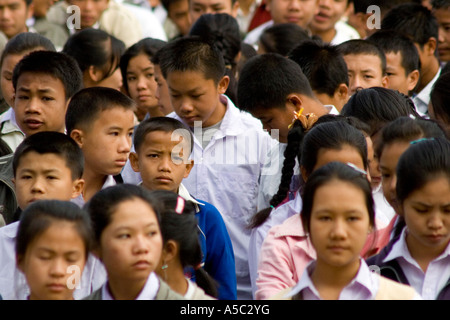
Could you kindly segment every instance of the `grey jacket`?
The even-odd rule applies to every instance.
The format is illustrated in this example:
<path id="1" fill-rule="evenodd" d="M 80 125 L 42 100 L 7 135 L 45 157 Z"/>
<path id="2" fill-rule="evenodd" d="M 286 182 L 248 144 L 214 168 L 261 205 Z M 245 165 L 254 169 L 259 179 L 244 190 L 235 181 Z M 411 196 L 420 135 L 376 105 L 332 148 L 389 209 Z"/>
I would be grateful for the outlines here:
<path id="1" fill-rule="evenodd" d="M 12 180 L 13 176 L 14 176 L 12 167 L 13 155 L 15 154 L 9 154 L 0 158 L 0 214 L 3 218 L 6 224 L 13 222 L 14 214 L 17 209 L 18 205 L 16 197 L 15 189 Z"/>

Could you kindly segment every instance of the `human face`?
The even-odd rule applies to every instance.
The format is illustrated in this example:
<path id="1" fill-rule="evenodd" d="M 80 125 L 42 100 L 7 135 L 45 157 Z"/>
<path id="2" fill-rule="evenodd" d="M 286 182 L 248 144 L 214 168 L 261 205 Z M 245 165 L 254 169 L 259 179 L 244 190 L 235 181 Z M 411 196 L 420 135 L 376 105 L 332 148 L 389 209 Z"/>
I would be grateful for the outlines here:
<path id="1" fill-rule="evenodd" d="M 123 81 L 120 69 L 117 67 L 113 73 L 110 76 L 103 79 L 95 84 L 95 86 L 106 87 L 121 91 L 122 85 L 123 85 Z"/>
<path id="2" fill-rule="evenodd" d="M 128 158 L 131 147 L 131 142 L 134 126 L 134 111 L 118 106 L 103 111 L 99 114 L 97 119 L 93 121 L 89 128 L 85 131 L 76 129 L 72 131 L 71 135 L 80 146 L 83 151 L 85 158 L 85 173 L 89 172 L 98 175 L 116 175 L 120 173 Z"/>
<path id="3" fill-rule="evenodd" d="M 380 185 L 381 181 L 381 173 L 379 169 L 379 162 L 377 157 L 375 157 L 372 139 L 370 137 L 366 137 L 368 160 L 368 164 L 370 176 L 371 185 L 373 189 L 377 188 Z"/>
<path id="4" fill-rule="evenodd" d="M 142 120 L 145 116 L 148 113 L 153 109 L 159 109 L 158 100 L 155 96 L 157 85 L 154 76 L 154 67 L 149 58 L 146 54 L 142 53 L 130 59 L 128 65 L 126 75 L 126 79 L 128 87 L 128 92 L 130 96 L 138 104 L 137 116 L 139 120 Z"/>
<path id="5" fill-rule="evenodd" d="M 3 96 L 5 100 L 9 106 L 13 106 L 14 88 L 12 82 L 12 76 L 14 68 L 18 62 L 22 59 L 24 55 L 22 54 L 14 55 L 16 54 L 10 54 L 5 57 L 2 64 L 1 69 L 1 89 Z"/>
<path id="6" fill-rule="evenodd" d="M 387 87 L 387 77 L 384 76 L 382 70 L 381 62 L 378 56 L 374 55 L 366 54 L 350 54 L 343 57 L 347 65 L 349 77 L 349 83 L 350 93 L 353 94 L 359 89 L 364 89 L 372 87 Z"/>
<path id="7" fill-rule="evenodd" d="M 73 273 L 69 271 L 75 266 L 81 274 L 84 268 L 86 261 L 86 250 L 85 245 L 76 228 L 73 222 L 63 221 L 54 221 L 44 232 L 28 245 L 25 255 L 22 257 L 18 257 L 18 267 L 24 273 L 30 288 L 29 300 L 73 300 L 73 291 L 78 284 L 73 282 Z M 75 278 L 75 282 L 80 280 Z"/>
<path id="8" fill-rule="evenodd" d="M 360 254 L 367 239 L 368 234 L 371 230 L 368 211 L 365 198 L 363 191 L 351 183 L 335 179 L 319 187 L 315 192 L 313 200 L 309 230 L 311 241 L 317 253 L 317 263 L 335 268 L 350 267 L 348 266 L 359 267 L 359 260 Z"/>
<path id="9" fill-rule="evenodd" d="M 434 15 L 439 23 L 438 48 L 439 56 L 440 60 L 445 62 L 450 61 L 450 8 L 442 8 L 433 10 Z"/>
<path id="10" fill-rule="evenodd" d="M 408 229 L 406 240 L 408 247 L 413 257 L 415 252 L 427 250 L 438 254 L 442 253 L 448 245 L 450 238 L 450 181 L 447 175 L 441 175 L 436 178 L 429 181 L 419 189 L 414 191 L 403 201 L 401 214 L 403 215 Z"/>
<path id="11" fill-rule="evenodd" d="M 159 100 L 158 101 L 162 114 L 166 115 L 172 112 L 173 110 L 168 87 L 167 83 L 164 77 L 163 76 L 159 65 L 154 65 L 154 71 L 155 71 L 154 75 L 157 86 L 155 93 L 155 97 Z"/>
<path id="12" fill-rule="evenodd" d="M 353 147 L 349 145 L 344 145 L 339 149 L 319 149 L 317 156 L 317 162 L 313 170 L 315 170 L 333 161 L 336 161 L 344 163 L 351 163 L 360 169 L 366 171 L 362 158 L 358 151 Z"/>
<path id="13" fill-rule="evenodd" d="M 34 8 L 34 16 L 37 17 L 45 17 L 48 11 L 53 4 L 57 2 L 56 0 L 33 0 Z"/>
<path id="14" fill-rule="evenodd" d="M 253 116 L 261 121 L 264 129 L 268 131 L 271 136 L 274 137 L 278 134 L 278 140 L 282 143 L 287 143 L 287 136 L 289 132 L 289 126 L 293 120 L 294 111 L 296 111 L 293 106 L 289 105 L 284 106 L 286 107 L 276 108 L 277 107 L 266 109 L 257 109 L 251 112 Z M 276 129 L 278 132 L 276 134 Z"/>
<path id="15" fill-rule="evenodd" d="M 140 172 L 144 187 L 150 190 L 167 190 L 177 193 L 180 184 L 184 178 L 188 177 L 189 173 L 192 168 L 193 164 L 192 160 L 188 160 L 190 149 L 189 142 L 176 139 L 172 132 L 154 131 L 147 134 L 138 154 L 134 153 L 130 154 L 130 160 L 132 167 L 136 172 Z"/>
<path id="16" fill-rule="evenodd" d="M 25 1 L 26 0 L 0 0 L 0 29 L 7 37 L 9 39 L 22 32 L 27 32 L 26 20 L 32 16 L 33 12 L 33 7 L 32 3 L 28 8 Z"/>
<path id="17" fill-rule="evenodd" d="M 168 74 L 167 81 L 172 104 L 174 110 L 177 114 L 189 127 L 194 127 L 194 121 L 201 121 L 203 127 L 209 127 L 221 121 L 226 111 L 226 106 L 220 100 L 220 95 L 224 93 L 228 86 L 229 77 L 223 77 L 217 85 L 212 79 L 206 79 L 202 73 L 197 71 L 173 71 Z"/>
<path id="18" fill-rule="evenodd" d="M 319 13 L 315 14 L 311 22 L 310 26 L 313 32 L 320 31 L 324 31 L 333 30 L 335 27 L 335 25 L 341 18 L 345 13 L 348 7 L 348 0 L 319 0 Z"/>
<path id="19" fill-rule="evenodd" d="M 386 145 L 383 148 L 380 159 L 380 168 L 382 179 L 382 187 L 383 193 L 385 198 L 392 207 L 398 212 L 398 209 L 396 197 L 396 186 L 397 180 L 396 173 L 396 169 L 398 161 L 401 155 L 409 148 L 410 144 L 409 142 L 400 141 L 396 141 Z"/>
<path id="20" fill-rule="evenodd" d="M 78 6 L 80 9 L 80 25 L 81 29 L 92 27 L 98 22 L 103 12 L 107 9 L 109 4 L 109 0 L 69 0 L 69 4 Z"/>
<path id="21" fill-rule="evenodd" d="M 65 129 L 65 115 L 67 108 L 68 100 L 66 100 L 65 89 L 62 81 L 47 74 L 36 74 L 25 72 L 18 78 L 14 102 L 14 108 L 16 120 L 19 127 L 27 136 L 43 131 L 54 131 L 64 133 Z"/>
<path id="22" fill-rule="evenodd" d="M 138 198 L 134 198 L 119 204 L 112 215 L 112 220 L 109 225 L 105 228 L 101 235 L 98 255 L 107 270 L 109 282 L 112 284 L 123 282 L 128 286 L 132 283 L 143 286 L 150 273 L 154 271 L 159 262 L 162 249 L 162 238 L 157 218 L 154 211 L 149 204 Z"/>
<path id="23" fill-rule="evenodd" d="M 189 10 L 189 0 L 180 0 L 169 4 L 168 16 L 170 19 L 176 26 L 181 35 L 188 35 L 191 25 L 191 16 Z"/>
<path id="24" fill-rule="evenodd" d="M 267 9 L 270 13 L 273 20 L 275 24 L 284 23 L 292 23 L 296 24 L 305 29 L 307 29 L 314 16 L 318 11 L 318 0 L 268 0 L 267 3 Z"/>
<path id="25" fill-rule="evenodd" d="M 190 18 L 193 25 L 202 14 L 226 13 L 234 17 L 236 16 L 237 10 L 237 5 L 233 5 L 231 0 L 189 0 L 189 10 Z"/>
<path id="26" fill-rule="evenodd" d="M 78 196 L 80 194 L 84 184 L 83 180 L 79 179 L 73 179 L 71 170 L 67 165 L 65 159 L 58 155 L 50 153 L 42 154 L 32 151 L 30 151 L 23 156 L 19 162 L 15 175 L 14 181 L 15 185 L 16 195 L 19 207 L 23 210 L 31 203 L 38 200 L 49 199 L 53 199 L 67 201 Z"/>
<path id="27" fill-rule="evenodd" d="M 386 73 L 389 80 L 389 85 L 387 86 L 391 89 L 396 90 L 408 96 L 409 94 L 414 88 L 418 81 L 412 81 L 411 77 L 406 72 L 402 65 L 402 57 L 400 52 L 389 52 L 385 53 L 386 57 Z"/>

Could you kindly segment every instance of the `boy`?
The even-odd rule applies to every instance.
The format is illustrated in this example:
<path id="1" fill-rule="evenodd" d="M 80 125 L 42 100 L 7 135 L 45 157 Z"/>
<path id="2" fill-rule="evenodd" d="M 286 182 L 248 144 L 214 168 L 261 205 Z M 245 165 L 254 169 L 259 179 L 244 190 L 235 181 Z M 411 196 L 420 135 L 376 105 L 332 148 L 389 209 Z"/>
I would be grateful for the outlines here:
<path id="1" fill-rule="evenodd" d="M 31 53 L 22 59 L 14 68 L 12 80 L 15 93 L 13 110 L 17 125 L 26 137 L 42 131 L 54 131 L 64 133 L 65 129 L 64 118 L 70 98 L 82 87 L 82 73 L 76 61 L 64 53 L 47 51 L 37 51 Z M 7 224 L 13 221 L 13 215 L 17 207 L 16 196 L 11 181 L 13 176 L 12 165 L 13 154 L 0 158 L 0 198 L 5 200 L 1 204 L 3 208 L 3 215 Z"/>
<path id="2" fill-rule="evenodd" d="M 432 11 L 437 20 L 439 25 L 439 29 L 438 40 L 439 40 L 438 47 L 439 57 L 441 62 L 446 62 L 450 61 L 450 7 L 450 0 L 432 0 L 431 3 L 432 7 Z"/>
<path id="3" fill-rule="evenodd" d="M 189 129 L 178 120 L 167 117 L 156 117 L 141 122 L 134 133 L 134 146 L 136 152 L 130 153 L 130 161 L 133 171 L 140 172 L 143 187 L 150 190 L 166 190 L 174 192 L 186 199 L 195 203 L 197 217 L 200 231 L 200 241 L 204 255 L 204 268 L 218 283 L 219 299 L 236 300 L 236 280 L 234 256 L 231 241 L 221 215 L 214 206 L 204 201 L 198 200 L 191 196 L 188 191 L 180 181 L 188 177 L 194 163 L 189 159 L 193 145 L 193 137 Z"/>
<path id="4" fill-rule="evenodd" d="M 234 17 L 237 15 L 237 10 L 239 6 L 239 2 L 236 0 L 189 0 L 189 13 L 191 21 L 191 26 L 195 23 L 202 14 L 209 13 L 226 13 Z"/>
<path id="5" fill-rule="evenodd" d="M 299 64 L 303 72 L 308 79 L 314 94 L 324 105 L 334 105 L 339 112 L 349 98 L 348 90 L 349 82 L 346 62 L 335 46 L 314 41 L 305 41 L 289 52 L 288 58 Z"/>
<path id="6" fill-rule="evenodd" d="M 366 40 L 358 39 L 354 40 L 349 40 L 337 46 L 342 55 L 347 65 L 349 80 L 350 95 L 354 94 L 357 90 L 378 86 L 379 87 L 388 87 L 388 79 L 386 75 L 386 58 L 383 51 L 374 44 Z"/>
<path id="7" fill-rule="evenodd" d="M 22 32 L 29 32 L 26 22 L 33 14 L 33 5 L 32 0 L 0 0 L 0 30 L 9 39 Z"/>
<path id="8" fill-rule="evenodd" d="M 169 40 L 171 40 L 178 37 L 187 35 L 192 24 L 190 15 L 189 10 L 189 0 L 162 0 L 161 2 L 167 13 L 167 19 L 164 24 L 164 28 L 168 36 Z M 170 29 L 171 26 L 170 21 L 173 25 L 175 30 Z"/>
<path id="9" fill-rule="evenodd" d="M 76 143 L 65 134 L 57 132 L 49 131 L 45 132 L 39 132 L 28 137 L 18 146 L 13 159 L 14 185 L 19 206 L 17 212 L 18 214 L 32 202 L 47 199 L 69 201 L 79 195 L 83 188 L 84 182 L 82 178 L 83 168 L 83 155 Z M 19 272 L 15 265 L 15 239 L 20 221 L 16 221 L 0 229 L 0 262 L 2 266 L 0 270 L 0 289 L 4 299 L 27 299 L 29 293 L 23 274 Z M 100 263 L 91 256 L 81 277 L 81 286 L 74 291 L 74 297 L 81 298 L 100 286 L 105 279 L 105 273 Z"/>
<path id="10" fill-rule="evenodd" d="M 405 34 L 412 39 L 419 53 L 421 65 L 420 72 L 420 79 L 413 97 L 414 103 L 419 114 L 427 117 L 431 90 L 435 82 L 441 73 L 441 67 L 437 56 L 438 38 L 438 22 L 429 9 L 420 4 L 408 3 L 397 6 L 392 9 L 386 14 L 381 23 L 381 29 L 392 29 Z"/>
<path id="11" fill-rule="evenodd" d="M 192 169 L 189 177 L 185 178 L 185 185 L 194 197 L 204 200 L 215 206 L 222 215 L 233 245 L 235 255 L 238 299 L 251 299 L 251 290 L 247 254 L 249 235 L 247 225 L 250 218 L 256 211 L 256 196 L 262 168 L 268 148 L 272 146 L 274 141 L 262 130 L 260 123 L 249 114 L 241 113 L 224 94 L 230 80 L 225 74 L 225 66 L 222 54 L 215 48 L 194 37 L 186 37 L 169 43 L 160 50 L 161 54 L 160 65 L 163 75 L 167 82 L 174 112 L 168 115 L 181 121 L 194 132 L 194 145 L 192 157 L 196 164 Z"/>
<path id="12" fill-rule="evenodd" d="M 411 96 L 420 78 L 420 58 L 417 49 L 412 41 L 407 37 L 393 30 L 379 30 L 366 39 L 372 42 L 382 49 L 386 57 L 386 73 L 389 80 L 389 88 L 400 92 L 408 96 Z"/>
<path id="13" fill-rule="evenodd" d="M 120 174 L 129 157 L 134 126 L 134 112 L 136 105 L 134 101 L 122 93 L 114 89 L 105 87 L 92 87 L 81 90 L 74 95 L 69 104 L 66 115 L 66 125 L 67 133 L 81 148 L 85 158 L 83 178 L 85 182 L 82 194 L 76 199 L 76 203 L 82 206 L 97 192 L 103 188 L 110 186 L 122 181 Z"/>

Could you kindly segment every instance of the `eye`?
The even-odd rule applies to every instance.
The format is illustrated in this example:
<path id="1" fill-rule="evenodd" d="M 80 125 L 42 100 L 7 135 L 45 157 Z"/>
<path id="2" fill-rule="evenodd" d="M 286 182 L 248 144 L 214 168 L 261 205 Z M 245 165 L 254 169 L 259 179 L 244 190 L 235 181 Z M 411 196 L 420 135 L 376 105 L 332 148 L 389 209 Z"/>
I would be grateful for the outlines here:
<path id="1" fill-rule="evenodd" d="M 131 82 L 137 79 L 135 78 L 137 77 L 132 76 L 128 76 L 130 77 L 127 77 L 127 82 Z"/>
<path id="2" fill-rule="evenodd" d="M 52 97 L 51 97 L 45 96 L 47 97 L 42 97 L 42 100 L 45 101 L 49 101 L 56 100 Z"/>

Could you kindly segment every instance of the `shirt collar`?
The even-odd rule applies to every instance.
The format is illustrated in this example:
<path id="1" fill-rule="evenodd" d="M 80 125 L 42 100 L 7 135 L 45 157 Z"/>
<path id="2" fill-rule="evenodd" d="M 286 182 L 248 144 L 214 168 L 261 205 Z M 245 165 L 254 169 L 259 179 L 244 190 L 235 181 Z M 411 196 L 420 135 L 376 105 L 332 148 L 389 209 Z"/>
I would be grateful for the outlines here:
<path id="1" fill-rule="evenodd" d="M 153 271 L 149 276 L 143 288 L 135 300 L 155 300 L 160 285 L 157 277 Z M 105 300 L 115 300 L 115 299 L 111 294 L 108 287 L 108 282 L 106 282 L 102 287 L 102 299 Z"/>
<path id="2" fill-rule="evenodd" d="M 5 236 L 11 239 L 15 239 L 16 238 L 19 224 L 20 221 L 15 221 L 17 222 L 14 222 L 2 227 L 1 229 Z"/>
<path id="3" fill-rule="evenodd" d="M 414 97 L 413 100 L 416 106 L 417 111 L 421 114 L 425 115 L 427 112 L 428 106 L 430 99 L 430 94 L 435 82 L 436 82 L 439 77 L 441 73 L 441 66 L 438 71 L 432 80 Z"/>
<path id="4" fill-rule="evenodd" d="M 205 205 L 195 200 L 197 199 L 193 198 L 185 186 L 181 183 L 180 184 L 178 190 L 178 195 L 188 201 L 192 201 L 196 206 L 196 212 L 200 212 L 198 211 L 200 210 L 198 206 L 201 205 Z"/>

